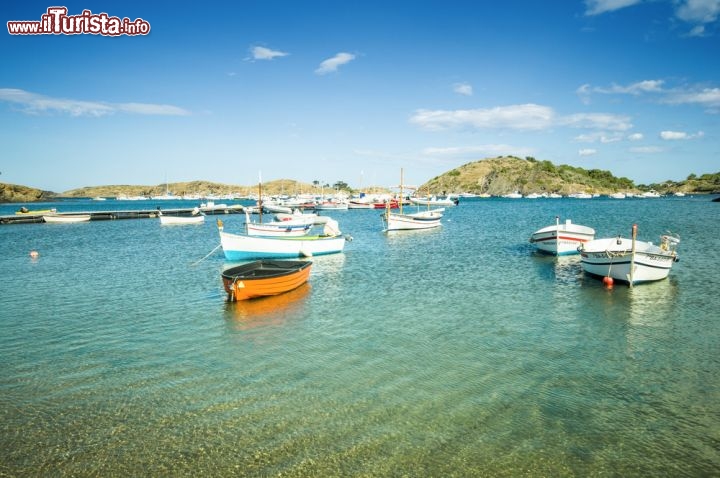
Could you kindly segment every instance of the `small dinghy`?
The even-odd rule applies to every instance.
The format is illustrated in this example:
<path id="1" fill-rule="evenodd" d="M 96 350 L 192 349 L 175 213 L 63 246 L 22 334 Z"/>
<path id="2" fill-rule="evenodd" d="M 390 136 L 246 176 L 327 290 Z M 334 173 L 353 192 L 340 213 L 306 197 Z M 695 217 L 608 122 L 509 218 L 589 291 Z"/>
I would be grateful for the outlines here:
<path id="1" fill-rule="evenodd" d="M 310 273 L 312 261 L 278 260 L 260 260 L 230 268 L 222 272 L 223 285 L 230 301 L 237 301 L 250 299 L 258 297 L 277 295 L 294 289 L 307 282 Z"/>

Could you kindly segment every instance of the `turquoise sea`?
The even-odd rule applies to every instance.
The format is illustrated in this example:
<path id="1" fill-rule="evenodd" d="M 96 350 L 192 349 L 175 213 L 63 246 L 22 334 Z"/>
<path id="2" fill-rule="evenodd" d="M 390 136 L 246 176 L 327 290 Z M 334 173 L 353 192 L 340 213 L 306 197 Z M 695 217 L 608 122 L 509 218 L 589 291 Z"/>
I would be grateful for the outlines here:
<path id="1" fill-rule="evenodd" d="M 378 210 L 328 211 L 353 238 L 343 254 L 315 257 L 309 284 L 285 295 L 243 303 L 227 303 L 221 282 L 224 261 L 213 215 L 201 226 L 161 227 L 157 219 L 117 220 L 75 224 L 0 225 L 0 476 L 410 476 L 546 476 L 550 477 L 587 476 L 720 476 L 720 206 L 705 196 L 652 199 L 472 199 L 448 209 L 439 230 L 383 233 Z M 609 291 L 596 279 L 584 276 L 577 256 L 557 258 L 537 254 L 527 240 L 532 232 L 555 222 L 555 216 L 595 228 L 598 237 L 629 236 L 633 222 L 639 225 L 639 239 L 657 241 L 667 230 L 680 234 L 679 259 L 667 280 L 631 288 L 617 284 Z M 56 206 L 60 212 L 198 205 L 193 203 L 77 201 L 27 205 L 33 209 Z M 226 232 L 241 231 L 244 215 L 222 215 Z M 20 206 L 4 204 L 0 214 L 11 214 Z"/>

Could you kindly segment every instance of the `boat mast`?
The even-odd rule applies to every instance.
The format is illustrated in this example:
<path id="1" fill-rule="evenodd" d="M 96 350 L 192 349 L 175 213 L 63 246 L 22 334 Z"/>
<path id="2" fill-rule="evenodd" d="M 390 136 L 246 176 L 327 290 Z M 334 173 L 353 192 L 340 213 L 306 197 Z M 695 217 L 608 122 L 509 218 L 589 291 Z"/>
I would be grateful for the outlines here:
<path id="1" fill-rule="evenodd" d="M 259 173 L 258 194 L 258 222 L 260 225 L 263 221 L 262 220 L 263 205 L 262 198 L 262 184 L 261 173 Z"/>
<path id="2" fill-rule="evenodd" d="M 630 267 L 629 282 L 631 288 L 633 285 L 635 264 L 636 244 L 637 228 L 637 224 L 633 224 L 632 229 L 632 247 Z"/>
<path id="3" fill-rule="evenodd" d="M 557 255 L 560 249 L 559 248 L 560 238 L 559 240 L 560 233 L 559 216 L 556 216 L 556 239 L 555 237 L 556 247 L 555 251 L 556 255 Z"/>
<path id="4" fill-rule="evenodd" d="M 400 186 L 399 205 L 399 214 L 403 214 L 403 168 L 401 168 L 400 175 Z"/>

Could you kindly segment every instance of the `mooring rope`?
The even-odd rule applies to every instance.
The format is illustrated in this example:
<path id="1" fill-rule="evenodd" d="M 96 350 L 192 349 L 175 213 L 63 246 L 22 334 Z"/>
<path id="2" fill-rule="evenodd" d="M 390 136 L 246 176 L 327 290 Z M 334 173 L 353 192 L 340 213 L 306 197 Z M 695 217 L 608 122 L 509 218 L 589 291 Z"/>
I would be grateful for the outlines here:
<path id="1" fill-rule="evenodd" d="M 191 266 L 194 266 L 198 264 L 209 257 L 211 255 L 219 248 L 222 246 L 222 243 L 220 243 L 209 253 L 205 256 L 199 260 L 191 264 Z"/>

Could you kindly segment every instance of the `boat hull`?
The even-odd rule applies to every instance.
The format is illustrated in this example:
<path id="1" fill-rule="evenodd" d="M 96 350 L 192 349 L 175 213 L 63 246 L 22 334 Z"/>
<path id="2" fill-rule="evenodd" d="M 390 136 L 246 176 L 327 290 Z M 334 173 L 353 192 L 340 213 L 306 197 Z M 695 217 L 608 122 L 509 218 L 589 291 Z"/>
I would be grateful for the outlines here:
<path id="1" fill-rule="evenodd" d="M 296 238 L 282 238 L 239 235 L 220 231 L 222 249 L 227 260 L 238 261 L 257 259 L 312 257 L 310 256 L 338 253 L 343 251 L 345 243 L 345 238 L 341 236 L 326 237 L 322 236 L 307 236 Z"/>
<path id="2" fill-rule="evenodd" d="M 44 222 L 49 223 L 72 223 L 87 222 L 91 220 L 91 215 L 87 214 L 78 214 L 76 215 L 43 215 Z"/>
<path id="3" fill-rule="evenodd" d="M 581 264 L 583 269 L 586 273 L 600 277 L 610 277 L 616 280 L 633 284 L 661 280 L 667 278 L 674 262 L 678 260 L 674 251 L 667 251 L 648 242 L 637 241 L 634 257 L 632 250 L 632 239 L 611 238 L 592 241 L 580 246 Z"/>
<path id="4" fill-rule="evenodd" d="M 260 260 L 252 263 L 233 267 L 222 272 L 223 285 L 229 299 L 233 301 L 246 300 L 259 297 L 278 295 L 293 290 L 307 282 L 311 269 L 312 261 L 286 261 Z"/>
<path id="5" fill-rule="evenodd" d="M 571 223 L 567 221 L 563 224 L 558 224 L 546 227 L 533 233 L 530 240 L 537 248 L 541 252 L 554 255 L 573 255 L 579 253 L 578 248 L 581 244 L 586 243 L 594 239 L 595 232 L 592 228 Z"/>
<path id="6" fill-rule="evenodd" d="M 196 224 L 200 224 L 204 223 L 205 217 L 204 215 L 192 216 L 178 216 L 160 215 L 160 225 L 179 225 Z"/>
<path id="7" fill-rule="evenodd" d="M 441 222 L 442 214 L 438 212 L 429 211 L 425 212 L 412 214 L 395 214 L 391 213 L 386 215 L 388 231 L 401 230 L 414 230 L 435 228 L 441 226 Z"/>
<path id="8" fill-rule="evenodd" d="M 302 224 L 278 221 L 277 223 L 264 223 L 260 224 L 254 223 L 247 223 L 247 234 L 253 236 L 278 237 L 297 237 L 307 235 L 312 227 L 312 224 Z"/>
<path id="9" fill-rule="evenodd" d="M 434 206 L 455 206 L 459 204 L 459 200 L 453 199 L 427 199 L 411 197 L 410 200 L 413 204 L 417 205 Z"/>

